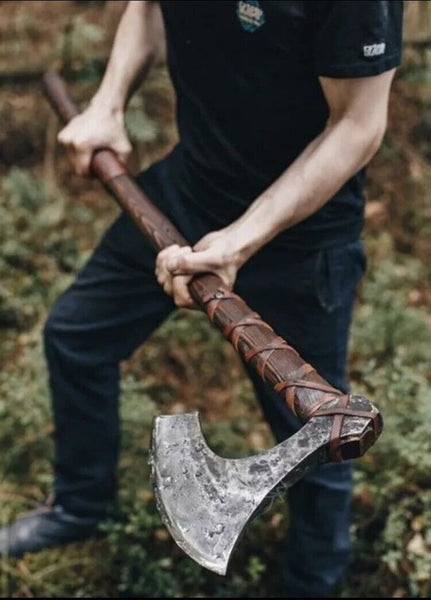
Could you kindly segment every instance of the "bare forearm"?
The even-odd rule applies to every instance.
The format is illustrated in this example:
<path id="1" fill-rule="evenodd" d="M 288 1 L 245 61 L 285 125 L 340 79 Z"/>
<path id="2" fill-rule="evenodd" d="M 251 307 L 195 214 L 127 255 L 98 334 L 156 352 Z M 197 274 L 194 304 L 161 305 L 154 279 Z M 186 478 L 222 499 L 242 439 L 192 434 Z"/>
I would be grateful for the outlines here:
<path id="1" fill-rule="evenodd" d="M 112 112 L 122 112 L 125 107 L 130 96 L 136 87 L 141 83 L 154 61 L 159 59 L 163 49 L 164 38 L 159 6 L 154 2 L 148 2 L 130 1 L 127 6 L 118 26 L 112 50 L 106 71 L 100 87 L 92 101 L 102 108 Z"/>
<path id="2" fill-rule="evenodd" d="M 360 126 L 345 119 L 333 126 L 328 126 L 304 151 L 275 182 L 260 195 L 243 215 L 228 228 L 240 253 L 245 260 L 278 234 L 313 214 L 335 194 L 345 182 L 361 169 L 371 158 L 380 144 L 382 131 L 363 130 Z"/>
<path id="3" fill-rule="evenodd" d="M 268 188 L 260 195 L 243 215 L 226 228 L 207 234 L 192 248 L 173 245 L 158 254 L 156 265 L 156 277 L 167 293 L 173 296 L 178 306 L 193 307 L 193 302 L 186 286 L 195 272 L 214 272 L 232 289 L 238 269 L 257 251 L 283 230 L 302 220 L 320 208 L 353 175 L 369 160 L 379 145 L 382 136 L 380 128 L 375 131 L 354 126 L 346 119 L 333 126 L 329 126 L 307 146 L 294 163 Z"/>
<path id="4" fill-rule="evenodd" d="M 141 81 L 153 62 L 161 58 L 164 51 L 164 30 L 159 5 L 154 2 L 129 2 L 118 27 L 110 59 L 101 86 L 84 112 L 78 115 L 59 133 L 58 140 L 69 148 L 77 174 L 86 175 L 90 172 L 91 159 L 94 151 L 100 148 L 110 148 L 125 164 L 132 149 L 124 124 L 124 110 L 128 100 L 136 85 Z"/>
<path id="5" fill-rule="evenodd" d="M 187 284 L 195 273 L 213 272 L 220 276 L 227 286 L 232 289 L 239 269 L 250 257 L 279 233 L 314 213 L 326 202 L 356 173 L 368 162 L 380 145 L 386 125 L 388 100 L 391 82 L 394 74 L 394 69 L 372 77 L 345 79 L 318 77 L 328 104 L 329 119 L 325 128 L 304 150 L 279 178 L 262 193 L 242 216 L 227 227 L 207 234 L 192 248 L 171 246 L 158 255 L 156 265 L 157 279 L 173 297 L 178 306 L 192 307 L 193 302 L 187 289 Z"/>
<path id="6" fill-rule="evenodd" d="M 374 77 L 347 79 L 319 78 L 329 109 L 329 120 L 321 134 L 307 146 L 299 156 L 275 182 L 261 194 L 244 214 L 226 230 L 236 248 L 239 265 L 262 246 L 282 231 L 310 216 L 322 206 L 356 173 L 370 160 L 380 145 L 386 126 L 388 102 L 390 87 L 395 71 L 393 69 Z"/>

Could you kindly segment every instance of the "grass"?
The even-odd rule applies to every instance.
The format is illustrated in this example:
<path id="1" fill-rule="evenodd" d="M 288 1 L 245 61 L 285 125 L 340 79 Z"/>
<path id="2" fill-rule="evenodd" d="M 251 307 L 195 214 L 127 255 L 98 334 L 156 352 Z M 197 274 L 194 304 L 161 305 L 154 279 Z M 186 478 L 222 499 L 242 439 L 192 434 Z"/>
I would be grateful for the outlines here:
<path id="1" fill-rule="evenodd" d="M 346 597 L 427 597 L 431 594 L 430 401 L 430 304 L 431 294 L 430 197 L 429 142 L 422 133 L 429 109 L 423 50 L 413 49 L 393 88 L 388 132 L 383 147 L 368 170 L 369 211 L 365 239 L 370 266 L 359 292 L 352 334 L 350 367 L 353 389 L 370 397 L 384 414 L 385 430 L 377 444 L 356 464 L 353 525 L 354 559 L 341 594 Z M 289 520 L 286 504 L 280 498 L 246 530 L 225 578 L 206 572 L 177 549 L 158 517 L 148 476 L 148 449 L 152 419 L 158 413 L 200 409 L 210 446 L 223 455 L 242 456 L 270 447 L 274 443 L 235 353 L 201 314 L 181 312 L 170 318 L 122 368 L 122 450 L 119 468 L 119 516 L 103 525 L 107 537 L 0 563 L 0 594 L 4 597 L 261 597 L 275 593 L 277 564 Z M 79 270 L 116 211 L 95 181 L 82 181 L 72 174 L 64 155 L 55 148 L 51 113 L 37 88 L 5 86 L 0 88 L 1 151 L 5 161 L 0 170 L 0 523 L 6 523 L 17 514 L 32 508 L 52 489 L 53 429 L 41 339 L 42 325 L 51 306 Z M 118 9 L 117 3 L 63 3 L 63 13 L 52 13 L 54 3 L 6 3 L 0 19 L 0 36 L 13 25 L 16 35 L 2 38 L 9 47 L 0 51 L 0 61 L 7 54 L 17 67 L 31 47 L 35 59 L 58 61 L 65 52 L 64 27 L 72 22 L 87 25 L 71 35 L 68 60 L 79 75 L 73 94 L 85 103 L 94 89 L 96 73 L 85 57 L 107 53 Z M 134 159 L 136 170 L 161 156 L 173 144 L 176 134 L 172 119 L 174 99 L 165 70 L 159 70 L 135 98 L 127 119 L 136 148 Z M 25 133 L 26 144 L 13 144 L 18 132 Z"/>

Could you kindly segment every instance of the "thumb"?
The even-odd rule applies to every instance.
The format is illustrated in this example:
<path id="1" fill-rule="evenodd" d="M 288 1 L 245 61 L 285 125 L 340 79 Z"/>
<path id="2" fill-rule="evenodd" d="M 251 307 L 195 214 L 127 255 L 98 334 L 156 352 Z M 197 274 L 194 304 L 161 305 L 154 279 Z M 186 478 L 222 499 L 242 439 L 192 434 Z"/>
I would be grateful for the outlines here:
<path id="1" fill-rule="evenodd" d="M 195 273 L 210 271 L 220 266 L 220 262 L 211 251 L 207 250 L 208 251 L 194 252 L 178 257 L 174 257 L 168 261 L 167 268 L 175 275 Z"/>

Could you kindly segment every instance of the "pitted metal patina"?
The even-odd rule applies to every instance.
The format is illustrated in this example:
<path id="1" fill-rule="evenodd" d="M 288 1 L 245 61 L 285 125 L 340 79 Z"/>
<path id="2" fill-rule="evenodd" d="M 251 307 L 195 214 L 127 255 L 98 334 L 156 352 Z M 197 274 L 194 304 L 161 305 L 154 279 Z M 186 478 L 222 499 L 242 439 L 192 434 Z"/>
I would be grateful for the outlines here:
<path id="1" fill-rule="evenodd" d="M 229 459 L 218 456 L 209 448 L 202 433 L 198 412 L 189 414 L 160 416 L 154 421 L 150 463 L 154 488 L 158 509 L 165 524 L 178 545 L 192 558 L 204 567 L 222 575 L 226 573 L 230 557 L 241 534 L 247 524 L 269 500 L 289 487 L 320 464 L 328 461 L 333 416 L 324 416 L 313 418 L 294 435 L 266 452 L 240 459 Z M 343 442 L 348 443 L 364 439 L 370 424 L 369 419 L 353 416 L 345 419 L 342 434 Z M 364 403 L 364 409 L 368 409 L 369 401 L 356 396 L 356 405 Z"/>

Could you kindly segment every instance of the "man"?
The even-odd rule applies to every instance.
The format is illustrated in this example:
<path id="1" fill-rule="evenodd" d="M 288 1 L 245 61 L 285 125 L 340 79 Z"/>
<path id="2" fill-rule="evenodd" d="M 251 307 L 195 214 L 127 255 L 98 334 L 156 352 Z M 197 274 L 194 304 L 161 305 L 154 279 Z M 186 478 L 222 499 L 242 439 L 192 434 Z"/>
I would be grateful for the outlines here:
<path id="1" fill-rule="evenodd" d="M 128 357 L 176 306 L 193 307 L 187 286 L 194 272 L 214 271 L 285 338 L 335 387 L 347 391 L 346 366 L 348 332 L 356 284 L 365 270 L 360 237 L 363 225 L 363 168 L 378 149 L 385 131 L 389 92 L 395 69 L 400 61 L 402 3 L 397 1 L 275 2 L 267 1 L 129 2 L 121 20 L 105 76 L 89 107 L 60 133 L 59 140 L 67 146 L 79 174 L 87 175 L 93 150 L 108 146 L 126 160 L 131 148 L 123 126 L 124 109 L 131 94 L 154 62 L 162 59 L 166 37 L 168 64 L 177 95 L 177 114 L 180 142 L 169 156 L 138 176 L 138 182 L 192 243 L 188 248 L 170 247 L 156 255 L 125 214 L 114 223 L 71 288 L 60 299 L 46 323 L 45 336 L 56 428 L 55 496 L 53 502 L 0 532 L 3 550 L 15 555 L 93 535 L 115 496 L 115 471 L 118 449 L 118 363 Z M 288 595 L 322 597 L 333 595 L 349 559 L 351 465 L 330 463 L 305 478 L 289 490 L 290 524 L 284 567 L 284 592 Z M 279 399 L 250 372 L 265 415 L 279 441 L 292 434 L 300 425 Z"/>

